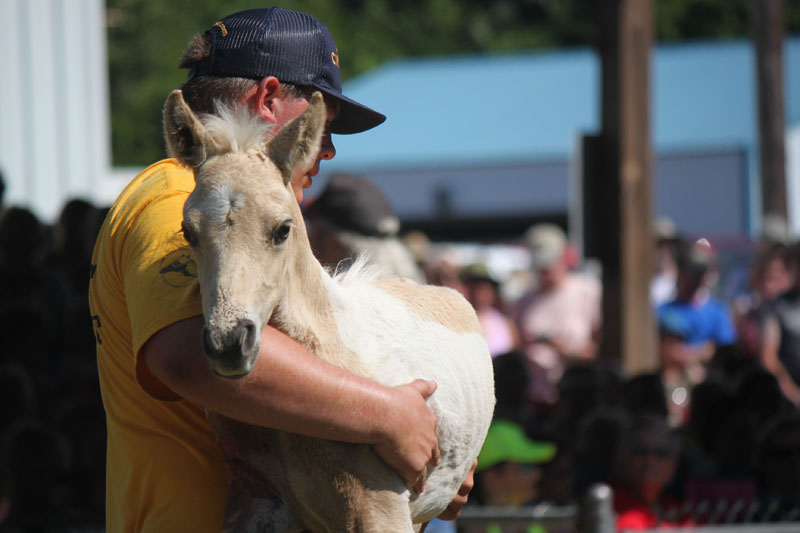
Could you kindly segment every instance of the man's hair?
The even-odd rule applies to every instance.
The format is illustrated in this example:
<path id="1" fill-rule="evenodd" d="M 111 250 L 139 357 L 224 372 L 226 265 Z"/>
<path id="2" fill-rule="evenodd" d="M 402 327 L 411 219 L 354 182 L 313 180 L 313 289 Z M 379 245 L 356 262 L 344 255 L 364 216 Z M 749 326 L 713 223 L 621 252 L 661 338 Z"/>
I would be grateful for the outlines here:
<path id="1" fill-rule="evenodd" d="M 214 114 L 219 105 L 228 106 L 235 106 L 251 90 L 259 83 L 261 79 L 231 76 L 223 76 L 207 75 L 193 76 L 193 71 L 203 61 L 209 57 L 211 49 L 211 37 L 207 34 L 197 34 L 191 40 L 182 54 L 179 63 L 179 68 L 189 70 L 189 79 L 181 88 L 184 99 L 195 113 Z M 308 88 L 293 84 L 281 82 L 281 86 L 291 95 L 295 97 L 307 96 Z"/>

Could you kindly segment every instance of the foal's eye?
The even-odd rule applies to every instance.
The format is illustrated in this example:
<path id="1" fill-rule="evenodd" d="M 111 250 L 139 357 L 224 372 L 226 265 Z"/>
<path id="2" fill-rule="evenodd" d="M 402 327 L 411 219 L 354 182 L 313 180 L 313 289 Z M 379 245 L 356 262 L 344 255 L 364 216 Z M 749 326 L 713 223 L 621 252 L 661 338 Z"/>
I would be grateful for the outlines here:
<path id="1" fill-rule="evenodd" d="M 182 223 L 181 230 L 185 239 L 190 246 L 195 246 L 197 243 L 197 239 L 194 233 L 187 227 L 185 223 Z"/>
<path id="2" fill-rule="evenodd" d="M 285 222 L 273 232 L 272 239 L 274 244 L 279 245 L 286 241 L 290 233 L 291 229 L 291 221 Z"/>

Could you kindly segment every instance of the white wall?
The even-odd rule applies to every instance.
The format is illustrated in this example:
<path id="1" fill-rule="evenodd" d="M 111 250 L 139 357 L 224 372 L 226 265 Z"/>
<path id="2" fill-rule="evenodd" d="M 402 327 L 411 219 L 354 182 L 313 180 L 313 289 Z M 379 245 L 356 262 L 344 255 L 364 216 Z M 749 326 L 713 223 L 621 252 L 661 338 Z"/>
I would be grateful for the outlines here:
<path id="1" fill-rule="evenodd" d="M 790 234 L 795 238 L 800 237 L 800 124 L 796 124 L 788 130 L 786 137 L 786 164 L 787 196 L 789 227 Z"/>
<path id="2" fill-rule="evenodd" d="M 104 205 L 116 195 L 124 181 L 113 177 L 110 165 L 110 129 L 104 0 L 0 0 L 0 20 L 4 29 L 0 34 L 0 70 L 3 74 L 0 91 L 0 169 L 6 182 L 5 205 L 22 205 L 30 208 L 45 221 L 54 221 L 66 200 L 78 196 Z"/>

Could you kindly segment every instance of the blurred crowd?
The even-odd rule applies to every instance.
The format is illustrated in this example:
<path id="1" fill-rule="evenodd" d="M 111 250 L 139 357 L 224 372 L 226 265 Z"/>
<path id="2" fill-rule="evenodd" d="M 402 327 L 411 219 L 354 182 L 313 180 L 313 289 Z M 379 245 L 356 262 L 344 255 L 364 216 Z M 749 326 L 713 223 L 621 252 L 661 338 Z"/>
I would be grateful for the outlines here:
<path id="1" fill-rule="evenodd" d="M 104 413 L 97 377 L 94 334 L 87 300 L 92 248 L 106 211 L 82 200 L 75 199 L 65 203 L 57 221 L 52 225 L 44 224 L 33 212 L 21 207 L 2 207 L 0 211 L 0 391 L 0 531 L 60 531 L 63 527 L 100 528 L 104 523 L 106 434 Z"/>
<path id="2" fill-rule="evenodd" d="M 800 371 L 800 245 L 785 238 L 785 231 L 767 233 L 752 249 L 746 260 L 723 265 L 720 252 L 706 238 L 680 235 L 668 219 L 656 221 L 653 245 L 656 250 L 650 294 L 657 353 L 643 355 L 643 361 L 656 361 L 650 371 L 630 374 L 618 357 L 602 357 L 602 294 L 599 276 L 580 260 L 562 228 L 542 223 L 530 228 L 519 243 L 529 251 L 528 289 L 519 291 L 519 277 L 514 278 L 515 291 L 503 291 L 503 279 L 490 275 L 485 264 L 475 263 L 453 270 L 452 265 L 427 264 L 428 279 L 448 284 L 462 292 L 479 312 L 493 355 L 497 400 L 495 418 L 479 460 L 473 503 L 501 507 L 581 505 L 589 488 L 598 483 L 610 485 L 619 530 L 736 522 L 800 521 Z"/>
<path id="3" fill-rule="evenodd" d="M 433 243 L 420 233 L 402 233 L 398 219 L 378 189 L 357 176 L 333 175 L 320 195 L 303 207 L 316 256 L 332 270 L 345 268 L 356 254 L 368 254 L 391 273 L 457 289 L 473 304 L 486 335 L 494 365 L 497 402 L 494 419 L 480 457 L 469 505 L 513 507 L 580 505 L 588 488 L 599 482 L 612 486 L 619 528 L 749 521 L 800 520 L 800 246 L 774 233 L 755 243 L 746 259 L 722 268 L 721 249 L 702 237 L 679 235 L 669 220 L 657 221 L 651 294 L 657 350 L 643 359 L 657 362 L 649 373 L 628 374 L 618 357 L 598 357 L 602 344 L 602 289 L 597 270 L 582 261 L 561 226 L 537 223 L 512 243 L 529 259 L 514 270 L 497 273 L 490 261 L 460 259 L 452 247 Z M 94 334 L 87 299 L 92 247 L 106 210 L 76 198 L 66 203 L 54 225 L 43 224 L 29 209 L 0 207 L 0 410 L 0 530 L 58 531 L 61 526 L 101 530 L 104 522 L 105 421 L 96 370 Z"/>

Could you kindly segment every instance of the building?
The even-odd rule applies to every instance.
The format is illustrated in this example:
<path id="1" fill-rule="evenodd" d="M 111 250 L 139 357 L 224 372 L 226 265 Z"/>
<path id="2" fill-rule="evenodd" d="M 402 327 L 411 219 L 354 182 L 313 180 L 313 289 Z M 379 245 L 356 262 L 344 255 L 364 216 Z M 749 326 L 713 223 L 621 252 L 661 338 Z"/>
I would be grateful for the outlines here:
<path id="1" fill-rule="evenodd" d="M 522 231 L 527 224 L 542 219 L 566 220 L 575 195 L 573 178 L 580 162 L 578 142 L 582 134 L 597 132 L 600 123 L 599 106 L 600 63 L 592 49 L 463 57 L 414 59 L 391 62 L 350 83 L 348 89 L 354 97 L 386 113 L 390 119 L 372 133 L 335 139 L 340 155 L 326 166 L 326 170 L 366 173 L 388 193 L 406 225 L 418 226 L 456 239 L 458 233 L 499 235 Z M 654 156 L 654 213 L 671 217 L 682 232 L 729 238 L 757 235 L 760 229 L 755 62 L 754 52 L 749 41 L 687 43 L 656 46 L 652 58 L 652 134 Z M 792 227 L 800 235 L 800 199 L 797 146 L 800 129 L 800 37 L 785 40 L 785 89 L 789 168 Z"/>

